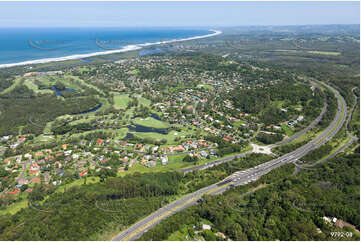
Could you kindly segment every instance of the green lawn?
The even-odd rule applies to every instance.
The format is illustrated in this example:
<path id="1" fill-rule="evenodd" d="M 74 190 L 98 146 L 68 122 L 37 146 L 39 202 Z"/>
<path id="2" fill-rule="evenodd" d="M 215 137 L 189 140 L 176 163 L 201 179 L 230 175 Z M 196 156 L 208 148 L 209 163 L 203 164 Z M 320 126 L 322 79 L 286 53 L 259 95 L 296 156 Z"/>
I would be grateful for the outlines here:
<path id="1" fill-rule="evenodd" d="M 68 87 L 69 84 L 71 89 L 72 87 L 70 86 L 75 84 L 75 85 L 86 86 L 89 88 L 96 90 L 97 92 L 103 94 L 101 95 L 105 95 L 104 92 L 97 87 L 93 85 L 88 83 L 76 76 L 68 75 L 64 75 L 64 78 L 65 80 L 68 79 L 67 83 L 64 84 Z"/>
<path id="2" fill-rule="evenodd" d="M 158 128 L 169 128 L 170 126 L 170 124 L 159 120 L 157 120 L 151 117 L 143 118 L 145 119 L 141 118 L 138 117 L 132 120 L 134 124 L 135 124 L 147 127 Z"/>
<path id="3" fill-rule="evenodd" d="M 198 88 L 202 88 L 202 87 L 206 89 L 214 89 L 214 87 L 210 85 L 206 84 L 200 84 L 196 87 Z"/>
<path id="4" fill-rule="evenodd" d="M 147 99 L 142 97 L 139 95 L 135 95 L 138 99 L 139 105 L 142 104 L 143 106 L 147 106 L 149 107 L 151 103 L 151 101 Z"/>
<path id="5" fill-rule="evenodd" d="M 244 124 L 245 124 L 245 122 L 241 120 L 241 121 L 235 122 L 232 124 L 238 126 Z"/>
<path id="6" fill-rule="evenodd" d="M 68 184 L 57 187 L 56 191 L 55 191 L 56 193 L 60 192 L 64 192 L 64 188 L 66 185 L 66 189 L 68 189 L 75 186 L 80 186 L 84 184 L 84 178 L 80 178 Z M 96 183 L 100 181 L 100 178 L 98 177 L 87 177 L 87 181 L 86 184 L 92 184 Z"/>
<path id="7" fill-rule="evenodd" d="M 38 87 L 32 80 L 28 79 L 24 81 L 25 86 L 26 86 L 30 89 L 34 91 L 36 93 L 43 93 L 47 94 L 46 93 L 50 94 L 54 92 L 53 91 L 49 89 L 41 90 L 38 89 Z"/>
<path id="8" fill-rule="evenodd" d="M 165 139 L 167 140 L 167 144 L 175 144 L 181 142 L 182 138 L 179 142 L 175 142 L 175 138 L 179 137 L 192 135 L 195 132 L 193 131 L 183 131 L 179 132 L 172 130 L 167 135 L 153 132 L 132 132 L 132 134 L 140 138 L 150 138 L 158 140 Z"/>
<path id="9" fill-rule="evenodd" d="M 284 131 L 285 131 L 287 136 L 289 137 L 293 135 L 294 132 L 292 131 L 288 125 L 284 124 L 281 125 L 281 126 Z"/>
<path id="10" fill-rule="evenodd" d="M 119 139 L 121 139 L 125 137 L 129 130 L 128 128 L 120 128 L 122 129 L 118 129 L 115 131 L 117 135 L 116 137 Z"/>
<path id="11" fill-rule="evenodd" d="M 131 99 L 130 99 L 128 94 L 125 94 L 121 95 L 115 95 L 113 99 L 114 99 L 114 108 L 119 109 L 124 109 L 126 108 L 128 104 Z"/>

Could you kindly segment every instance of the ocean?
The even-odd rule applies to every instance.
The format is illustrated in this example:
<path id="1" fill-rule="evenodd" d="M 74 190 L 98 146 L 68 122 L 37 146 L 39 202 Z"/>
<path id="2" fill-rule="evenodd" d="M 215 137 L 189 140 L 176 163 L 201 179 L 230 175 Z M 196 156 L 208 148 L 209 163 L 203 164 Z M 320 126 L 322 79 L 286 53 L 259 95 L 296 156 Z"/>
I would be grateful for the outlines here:
<path id="1" fill-rule="evenodd" d="M 116 53 L 139 49 L 144 47 L 162 43 L 168 43 L 185 40 L 209 37 L 220 33 L 220 31 L 209 30 L 191 29 L 161 28 L 10 28 L 0 28 L 0 67 L 5 67 L 24 64 L 39 63 L 44 63 L 57 60 L 78 59 L 108 53 Z"/>

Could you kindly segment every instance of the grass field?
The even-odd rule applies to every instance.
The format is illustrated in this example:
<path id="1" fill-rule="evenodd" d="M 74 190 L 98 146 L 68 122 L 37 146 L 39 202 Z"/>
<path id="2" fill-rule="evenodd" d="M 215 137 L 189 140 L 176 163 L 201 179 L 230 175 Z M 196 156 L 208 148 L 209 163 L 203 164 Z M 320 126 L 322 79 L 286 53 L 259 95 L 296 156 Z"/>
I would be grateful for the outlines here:
<path id="1" fill-rule="evenodd" d="M 206 84 L 200 84 L 196 87 L 198 88 L 202 88 L 202 87 L 206 89 L 214 89 L 214 87 L 210 85 Z"/>
<path id="2" fill-rule="evenodd" d="M 246 123 L 243 121 L 237 121 L 239 122 L 235 122 L 232 124 L 238 126 L 244 124 Z"/>
<path id="3" fill-rule="evenodd" d="M 173 130 L 166 134 L 166 135 L 158 133 L 152 132 L 133 132 L 131 133 L 140 138 L 150 138 L 158 140 L 165 139 L 167 140 L 167 144 L 175 144 L 180 142 L 182 141 L 177 142 L 174 141 L 175 138 L 180 137 L 181 137 L 181 141 L 182 140 L 182 136 L 186 136 L 186 137 L 191 135 L 195 132 L 193 131 L 184 131 L 178 132 Z"/>
<path id="4" fill-rule="evenodd" d="M 314 54 L 322 55 L 326 55 L 337 56 L 341 54 L 340 52 L 335 52 L 319 51 L 307 51 L 307 53 Z"/>
<path id="5" fill-rule="evenodd" d="M 12 85 L 1 92 L 1 94 L 5 94 L 12 91 L 15 87 L 22 83 L 23 83 L 23 78 L 20 77 L 20 78 L 15 79 Z"/>
<path id="6" fill-rule="evenodd" d="M 22 200 L 14 203 L 10 205 L 4 210 L 0 210 L 0 215 L 3 215 L 9 213 L 13 215 L 14 214 L 23 208 L 29 207 L 28 206 L 28 198 L 27 200 L 26 198 Z M 26 195 L 22 195 L 20 196 L 24 196 Z"/>
<path id="7" fill-rule="evenodd" d="M 85 86 L 92 89 L 96 90 L 99 93 L 103 95 L 105 95 L 104 92 L 97 87 L 93 85 L 88 83 L 76 76 L 68 75 L 64 75 L 64 79 L 66 80 L 66 79 L 70 80 L 66 82 L 69 82 L 64 84 L 68 87 L 67 84 L 71 86 L 69 87 L 72 88 L 72 85 L 76 85 Z"/>
<path id="8" fill-rule="evenodd" d="M 117 135 L 115 136 L 119 139 L 121 139 L 125 137 L 129 130 L 128 128 L 120 128 L 122 129 L 118 129 L 115 131 Z"/>
<path id="9" fill-rule="evenodd" d="M 275 106 L 280 109 L 284 107 L 285 101 L 286 100 L 281 100 L 283 101 L 272 101 L 271 103 Z"/>
<path id="10" fill-rule="evenodd" d="M 49 94 L 51 94 L 55 91 L 49 90 L 51 89 L 40 90 L 38 87 L 32 80 L 28 79 L 24 81 L 24 85 L 28 87 L 28 88 L 32 90 L 36 93 Z"/>
<path id="11" fill-rule="evenodd" d="M 137 118 L 133 119 L 133 123 L 137 125 L 146 126 L 144 127 L 161 128 L 169 128 L 170 126 L 170 124 L 159 120 L 157 120 L 151 117 L 146 117 L 148 118 Z"/>
<path id="12" fill-rule="evenodd" d="M 137 98 L 140 106 L 140 104 L 141 104 L 145 106 L 148 106 L 149 107 L 151 103 L 151 101 L 145 98 L 141 97 L 141 95 L 135 95 Z"/>
<path id="13" fill-rule="evenodd" d="M 115 95 L 113 99 L 114 99 L 114 108 L 119 109 L 124 109 L 126 108 L 128 104 L 131 99 L 130 99 L 128 94 L 125 94 L 121 95 Z"/>
<path id="14" fill-rule="evenodd" d="M 120 176 L 122 176 L 130 174 L 137 172 L 141 173 L 152 172 L 162 172 L 171 171 L 171 170 L 168 166 L 164 166 L 159 162 L 156 163 L 158 164 L 154 167 L 147 167 L 141 164 L 137 163 L 133 164 L 133 166 L 129 168 L 129 170 L 125 172 L 121 173 L 120 172 Z"/>
<path id="15" fill-rule="evenodd" d="M 284 131 L 285 131 L 287 136 L 289 137 L 293 135 L 294 132 L 292 131 L 288 125 L 284 124 L 281 125 L 281 126 Z"/>

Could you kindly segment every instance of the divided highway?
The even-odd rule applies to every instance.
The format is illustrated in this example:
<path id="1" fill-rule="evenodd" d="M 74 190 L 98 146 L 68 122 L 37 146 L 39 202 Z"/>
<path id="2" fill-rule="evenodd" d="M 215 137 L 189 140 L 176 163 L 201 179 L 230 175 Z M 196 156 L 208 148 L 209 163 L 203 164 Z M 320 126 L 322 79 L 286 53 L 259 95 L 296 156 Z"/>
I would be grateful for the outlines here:
<path id="1" fill-rule="evenodd" d="M 334 93 L 338 101 L 338 108 L 336 116 L 330 125 L 316 138 L 310 142 L 294 151 L 270 161 L 246 170 L 236 172 L 219 183 L 203 188 L 191 194 L 185 196 L 161 208 L 145 218 L 139 221 L 114 238 L 115 241 L 128 240 L 134 240 L 140 237 L 144 233 L 159 223 L 164 219 L 198 202 L 196 201 L 206 194 L 218 194 L 223 192 L 233 186 L 243 185 L 256 180 L 263 175 L 285 164 L 291 163 L 302 157 L 314 149 L 318 148 L 330 139 L 340 130 L 346 119 L 347 113 L 347 107 L 345 101 L 338 91 L 332 87 L 324 84 L 326 86 Z M 234 157 L 223 158 L 223 161 L 234 159 Z"/>

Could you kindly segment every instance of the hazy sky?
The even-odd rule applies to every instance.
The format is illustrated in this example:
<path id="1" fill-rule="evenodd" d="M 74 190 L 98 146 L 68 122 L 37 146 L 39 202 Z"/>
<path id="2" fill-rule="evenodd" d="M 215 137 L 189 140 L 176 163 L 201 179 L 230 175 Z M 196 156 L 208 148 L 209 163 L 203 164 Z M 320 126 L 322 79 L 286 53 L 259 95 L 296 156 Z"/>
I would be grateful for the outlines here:
<path id="1" fill-rule="evenodd" d="M 36 27 L 51 26 L 131 26 L 232 26 L 257 25 L 292 25 L 315 24 L 359 24 L 360 18 L 360 7 L 359 2 L 0 2 L 0 27 L 17 27 L 32 26 Z"/>

